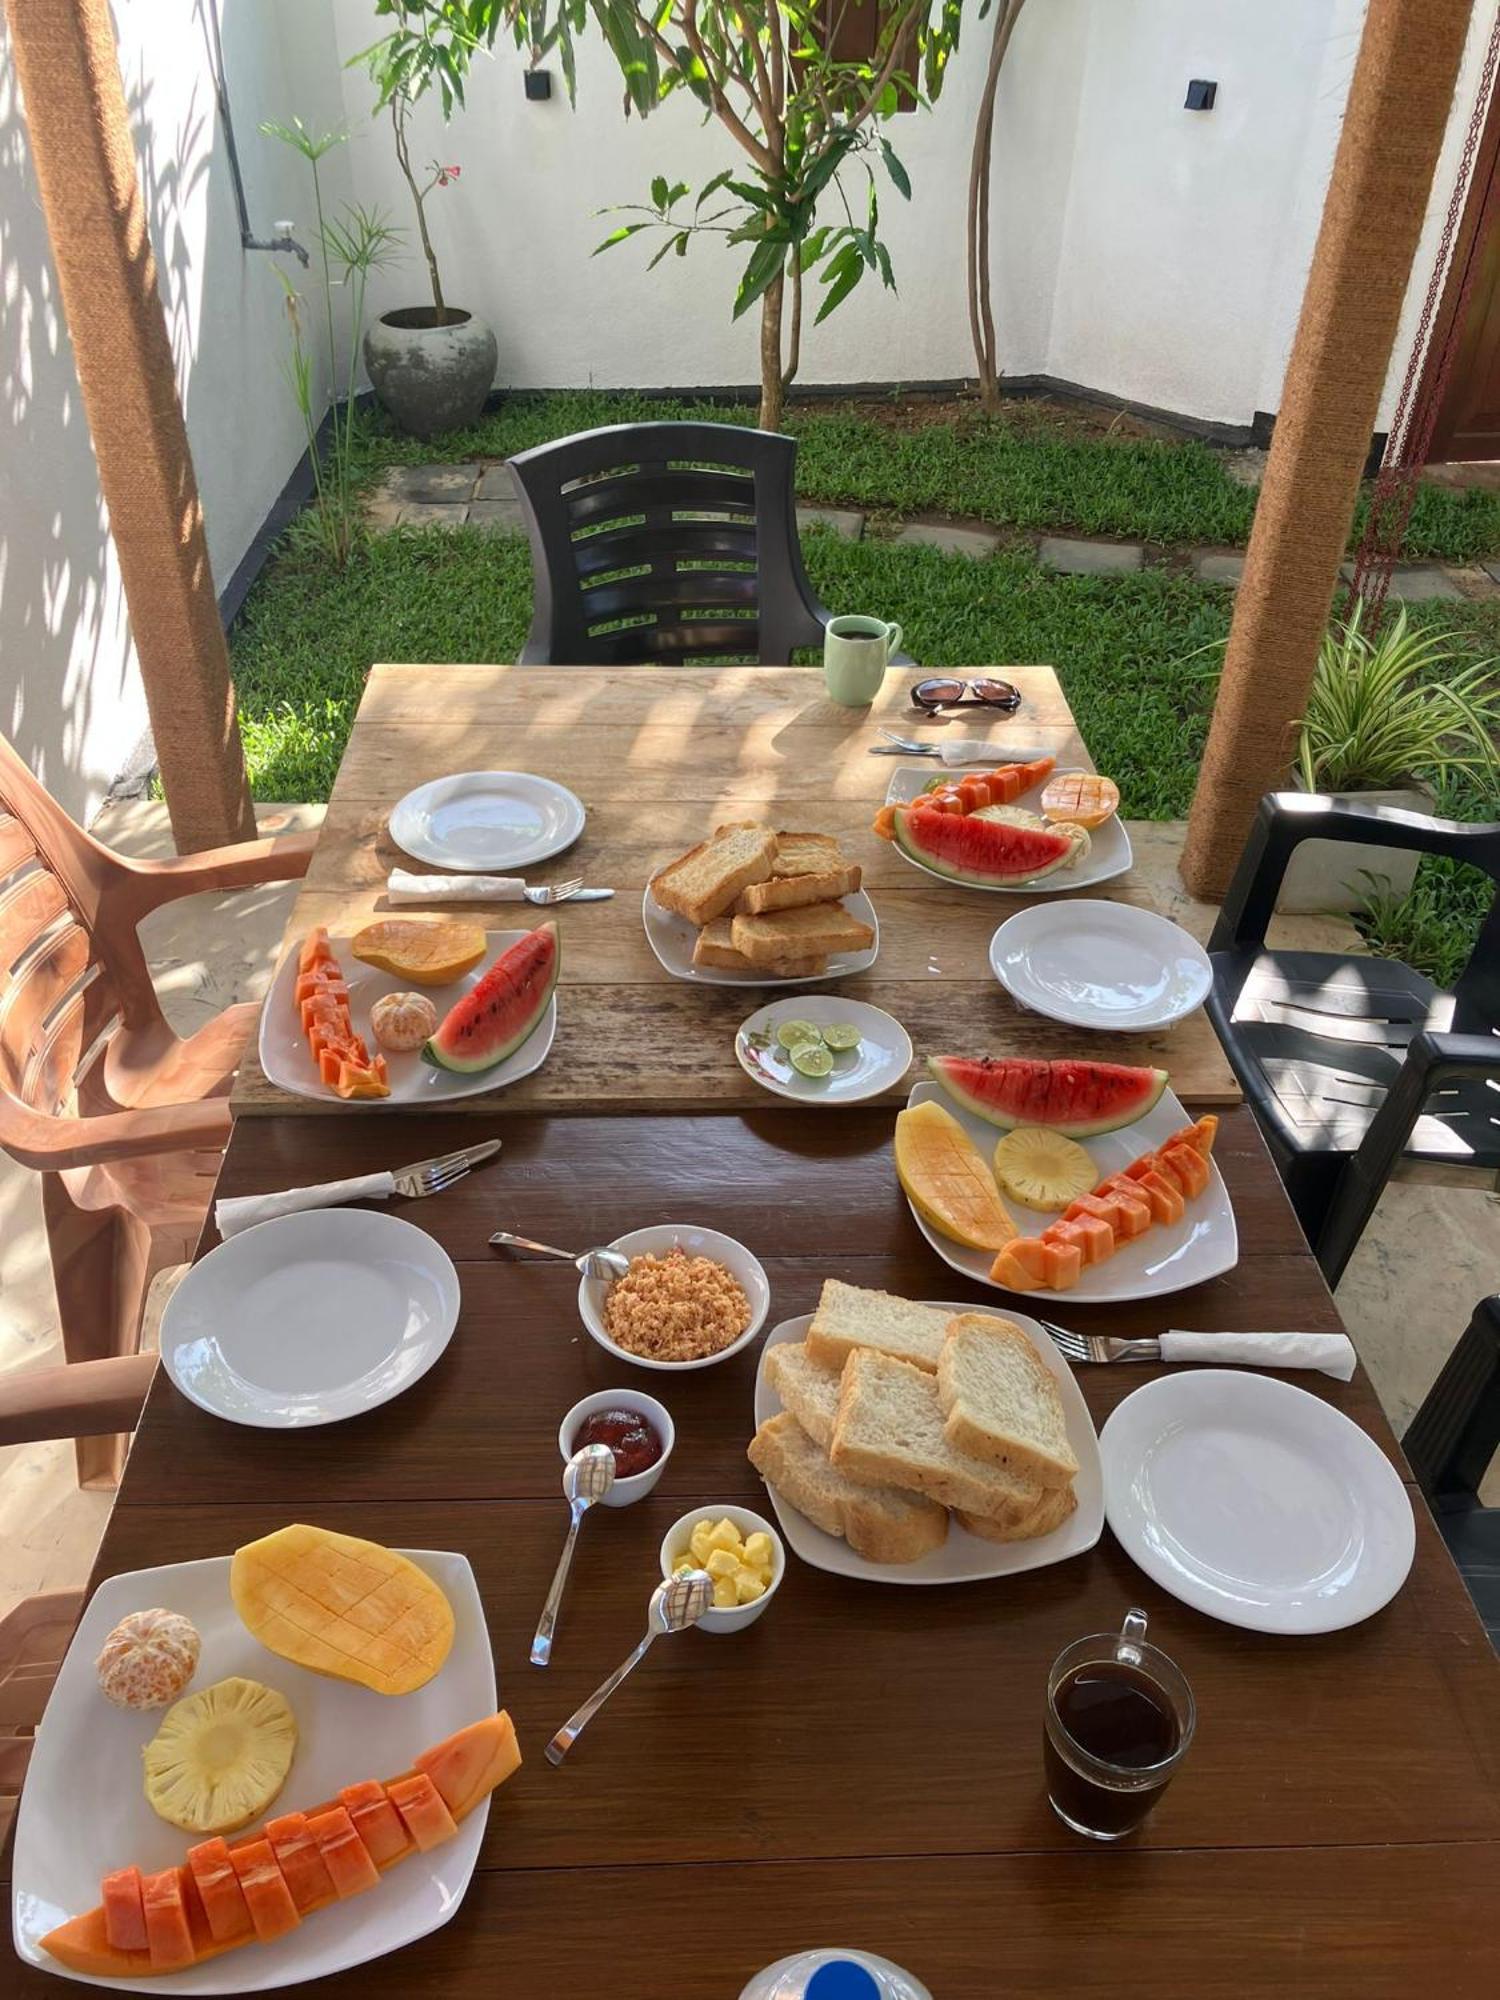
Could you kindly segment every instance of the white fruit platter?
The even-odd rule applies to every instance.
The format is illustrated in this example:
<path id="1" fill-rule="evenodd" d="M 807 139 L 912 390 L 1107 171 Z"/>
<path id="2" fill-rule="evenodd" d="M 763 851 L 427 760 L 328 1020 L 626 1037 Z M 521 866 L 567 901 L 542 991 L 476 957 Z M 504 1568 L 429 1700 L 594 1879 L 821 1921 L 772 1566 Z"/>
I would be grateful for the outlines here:
<path id="1" fill-rule="evenodd" d="M 1132 867 L 1133 853 L 1128 833 L 1117 813 L 1087 833 L 1087 853 L 1037 877 L 1001 882 L 958 881 L 921 861 L 898 843 L 892 843 L 904 859 L 922 872 L 949 885 L 1000 894 L 1051 895 L 1095 886 L 1124 874 Z M 934 778 L 929 770 L 903 766 L 893 772 L 886 795 L 886 804 L 913 804 L 931 787 Z M 1013 804 L 1040 819 L 1042 794 L 1048 784 L 1068 772 L 1052 771 L 1042 780 L 1021 793 Z M 960 783 L 966 774 L 959 769 L 948 774 L 943 782 Z"/>

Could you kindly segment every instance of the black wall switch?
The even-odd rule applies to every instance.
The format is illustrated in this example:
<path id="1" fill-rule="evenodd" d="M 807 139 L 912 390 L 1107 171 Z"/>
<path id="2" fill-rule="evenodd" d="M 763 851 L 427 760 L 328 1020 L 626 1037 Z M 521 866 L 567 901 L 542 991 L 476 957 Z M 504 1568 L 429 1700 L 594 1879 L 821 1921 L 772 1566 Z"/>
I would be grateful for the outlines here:
<path id="1" fill-rule="evenodd" d="M 544 101 L 551 98 L 551 80 L 550 73 L 544 70 L 528 70 L 524 77 L 525 98 L 532 101 Z"/>
<path id="2" fill-rule="evenodd" d="M 1213 109 L 1215 103 L 1217 87 L 1216 80 L 1192 79 L 1188 85 L 1184 108 L 1196 111 L 1208 111 Z"/>

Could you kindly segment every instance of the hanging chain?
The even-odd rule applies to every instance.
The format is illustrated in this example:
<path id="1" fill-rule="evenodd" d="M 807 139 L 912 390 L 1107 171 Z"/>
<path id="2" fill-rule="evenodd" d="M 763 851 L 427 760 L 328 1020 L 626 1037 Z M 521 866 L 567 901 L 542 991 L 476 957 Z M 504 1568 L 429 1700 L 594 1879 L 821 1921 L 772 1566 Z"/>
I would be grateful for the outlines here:
<path id="1" fill-rule="evenodd" d="M 1357 550 L 1352 580 L 1342 610 L 1347 618 L 1362 598 L 1367 629 L 1377 628 L 1416 497 L 1417 488 L 1461 340 L 1468 306 L 1481 260 L 1470 245 L 1461 288 L 1431 370 L 1423 383 L 1424 362 L 1465 210 L 1473 170 L 1500 61 L 1500 15 L 1496 14 L 1442 233 L 1412 351 L 1373 490 L 1366 526 Z"/>

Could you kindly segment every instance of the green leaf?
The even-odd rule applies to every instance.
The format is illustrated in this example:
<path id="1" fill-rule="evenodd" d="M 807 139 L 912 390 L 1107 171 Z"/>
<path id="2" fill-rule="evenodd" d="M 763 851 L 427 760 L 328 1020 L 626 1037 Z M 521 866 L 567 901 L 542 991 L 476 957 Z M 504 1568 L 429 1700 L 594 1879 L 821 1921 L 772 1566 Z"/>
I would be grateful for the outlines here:
<path id="1" fill-rule="evenodd" d="M 719 191 L 729 185 L 733 178 L 733 169 L 725 169 L 707 182 L 700 191 L 695 202 L 695 212 L 701 209 L 706 201 Z"/>
<path id="2" fill-rule="evenodd" d="M 658 174 L 653 179 L 651 185 L 652 200 L 658 211 L 665 211 L 669 205 L 669 187 L 665 176 Z"/>
<path id="3" fill-rule="evenodd" d="M 910 200 L 912 191 L 909 177 L 907 171 L 887 139 L 882 135 L 879 141 L 885 165 L 890 179 L 899 192 L 905 199 Z"/>
<path id="4" fill-rule="evenodd" d="M 594 256 L 626 240 L 635 234 L 655 225 L 646 221 L 638 221 L 621 226 L 602 241 L 590 255 Z"/>
<path id="5" fill-rule="evenodd" d="M 859 282 L 864 274 L 864 265 L 856 257 L 830 287 L 817 313 L 814 324 L 821 324 L 844 300 Z"/>
<path id="6" fill-rule="evenodd" d="M 786 246 L 784 241 L 763 237 L 746 265 L 734 303 L 733 316 L 736 320 L 755 303 L 782 272 L 786 257 Z"/>

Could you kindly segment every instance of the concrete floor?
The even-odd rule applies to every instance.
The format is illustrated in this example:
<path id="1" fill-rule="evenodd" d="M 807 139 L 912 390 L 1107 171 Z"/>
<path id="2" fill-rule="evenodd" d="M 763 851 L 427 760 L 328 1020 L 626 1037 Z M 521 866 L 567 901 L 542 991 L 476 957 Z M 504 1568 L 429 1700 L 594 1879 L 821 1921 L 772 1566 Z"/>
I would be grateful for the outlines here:
<path id="1" fill-rule="evenodd" d="M 1340 1308 L 1398 1433 L 1403 1429 L 1480 1297 L 1500 1290 L 1500 1197 L 1485 1188 L 1396 1183 L 1387 1192 L 1338 1292 Z M 269 978 L 294 891 L 281 885 L 231 895 L 196 898 L 155 914 L 144 933 L 167 1014 L 183 1033 L 235 1000 L 261 995 Z M 31 1591 L 77 1587 L 85 1581 L 110 1508 L 109 1496 L 77 1491 L 69 1443 L 0 1449 L 0 1615 Z M 35 1177 L 0 1154 L 0 1373 L 59 1358 L 50 1272 Z M 1159 908 L 1204 937 L 1213 911 L 1187 898 L 1175 871 L 1183 828 L 1172 823 L 1131 827 L 1138 878 L 1156 888 Z M 156 856 L 173 852 L 163 807 L 141 801 L 122 801 L 107 808 L 94 831 L 106 842 L 131 855 Z M 1283 918 L 1281 940 L 1315 949 L 1345 949 L 1352 936 L 1336 919 Z M 317 825 L 321 808 L 262 808 L 263 832 Z M 152 1305 L 158 1312 L 171 1275 L 160 1282 Z M 1493 1497 L 1500 1502 L 1500 1473 L 1492 1473 Z"/>

